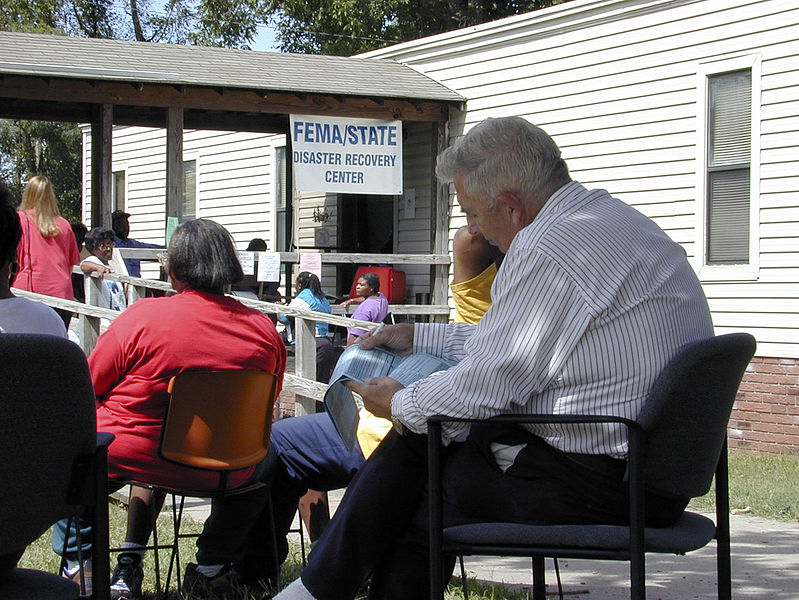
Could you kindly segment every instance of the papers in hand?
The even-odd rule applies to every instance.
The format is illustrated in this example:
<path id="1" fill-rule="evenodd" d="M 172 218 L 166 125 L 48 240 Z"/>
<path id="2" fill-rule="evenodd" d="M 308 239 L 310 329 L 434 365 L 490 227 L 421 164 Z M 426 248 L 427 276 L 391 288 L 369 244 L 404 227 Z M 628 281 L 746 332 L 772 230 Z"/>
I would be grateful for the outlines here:
<path id="1" fill-rule="evenodd" d="M 388 376 L 396 380 L 405 387 L 438 371 L 448 369 L 451 364 L 435 356 L 424 353 L 417 353 L 402 357 L 382 349 L 363 350 L 358 344 L 352 344 L 342 353 L 332 373 L 329 385 L 324 397 L 325 407 L 342 439 L 348 448 L 352 449 L 355 443 L 360 409 L 364 407 L 362 400 L 344 385 L 344 381 L 357 381 L 361 383 L 370 378 Z"/>

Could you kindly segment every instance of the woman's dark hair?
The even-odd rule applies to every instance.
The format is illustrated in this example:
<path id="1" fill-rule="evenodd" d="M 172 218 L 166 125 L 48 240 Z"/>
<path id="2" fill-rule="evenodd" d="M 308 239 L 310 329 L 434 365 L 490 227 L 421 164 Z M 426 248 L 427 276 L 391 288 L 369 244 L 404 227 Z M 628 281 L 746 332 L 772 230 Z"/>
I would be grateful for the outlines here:
<path id="1" fill-rule="evenodd" d="M 296 282 L 299 284 L 300 290 L 309 288 L 314 295 L 320 298 L 324 297 L 324 292 L 322 291 L 321 284 L 318 277 L 314 274 L 307 271 L 299 272 Z"/>
<path id="2" fill-rule="evenodd" d="M 243 279 L 243 272 L 231 236 L 225 228 L 216 222 L 205 219 L 195 219 L 181 224 L 175 231 L 170 241 L 168 252 L 168 268 L 172 276 L 192 289 L 206 293 L 223 294 L 227 286 Z"/>
<path id="3" fill-rule="evenodd" d="M 6 185 L 0 182 L 0 264 L 6 264 L 14 261 L 16 257 L 16 250 L 21 238 L 21 227 L 18 214 L 11 200 L 11 195 Z"/>
<path id="4" fill-rule="evenodd" d="M 113 242 L 115 238 L 115 232 L 111 229 L 101 227 L 97 227 L 90 230 L 86 235 L 84 239 L 84 246 L 92 253 L 103 241 L 109 241 Z"/>
<path id="5" fill-rule="evenodd" d="M 372 289 L 375 294 L 380 291 L 380 283 L 379 274 L 372 272 L 368 272 L 361 275 L 360 278 L 364 280 Z"/>

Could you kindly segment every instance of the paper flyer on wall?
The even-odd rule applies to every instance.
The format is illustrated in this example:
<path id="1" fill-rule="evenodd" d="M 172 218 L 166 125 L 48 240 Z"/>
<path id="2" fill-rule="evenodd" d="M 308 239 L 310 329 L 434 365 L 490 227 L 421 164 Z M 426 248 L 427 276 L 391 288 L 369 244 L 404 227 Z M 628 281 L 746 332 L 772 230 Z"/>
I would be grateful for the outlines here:
<path id="1" fill-rule="evenodd" d="M 424 353 L 416 353 L 403 357 L 379 348 L 368 350 L 361 349 L 358 344 L 353 344 L 343 352 L 334 369 L 324 399 L 325 407 L 346 446 L 351 450 L 355 442 L 360 410 L 363 406 L 362 400 L 344 385 L 345 380 L 362 382 L 373 377 L 390 376 L 405 386 L 434 373 L 448 368 L 452 365 L 438 357 Z"/>

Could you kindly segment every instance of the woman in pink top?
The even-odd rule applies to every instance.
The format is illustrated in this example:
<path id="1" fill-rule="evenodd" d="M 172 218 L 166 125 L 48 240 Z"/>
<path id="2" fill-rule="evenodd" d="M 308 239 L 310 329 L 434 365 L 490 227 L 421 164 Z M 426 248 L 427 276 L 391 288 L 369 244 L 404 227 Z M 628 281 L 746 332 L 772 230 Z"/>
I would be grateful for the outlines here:
<path id="1" fill-rule="evenodd" d="M 36 176 L 30 179 L 24 190 L 19 211 L 20 222 L 22 229 L 22 238 L 17 248 L 16 259 L 20 266 L 15 282 L 17 288 L 69 300 L 74 299 L 71 272 L 72 266 L 79 263 L 80 258 L 74 234 L 69 223 L 59 215 L 54 192 L 49 180 L 42 176 Z M 71 315 L 70 311 L 56 309 L 68 328 Z"/>

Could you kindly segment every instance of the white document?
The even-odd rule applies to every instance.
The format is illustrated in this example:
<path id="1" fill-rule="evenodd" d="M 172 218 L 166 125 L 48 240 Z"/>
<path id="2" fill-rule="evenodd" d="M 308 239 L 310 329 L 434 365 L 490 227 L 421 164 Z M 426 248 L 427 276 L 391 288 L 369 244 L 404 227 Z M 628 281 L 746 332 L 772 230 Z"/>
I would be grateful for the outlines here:
<path id="1" fill-rule="evenodd" d="M 258 258 L 257 281 L 262 282 L 280 282 L 280 253 L 276 252 L 257 252 Z"/>
<path id="2" fill-rule="evenodd" d="M 353 344 L 343 352 L 334 369 L 324 399 L 325 407 L 346 446 L 351 450 L 355 442 L 360 410 L 363 406 L 362 400 L 342 383 L 351 380 L 361 382 L 374 377 L 389 376 L 406 387 L 415 381 L 427 377 L 435 372 L 448 369 L 451 364 L 438 357 L 424 353 L 417 353 L 402 357 L 382 349 L 364 350 L 357 344 Z"/>
<path id="3" fill-rule="evenodd" d="M 255 273 L 254 262 L 255 264 L 255 253 L 250 251 L 239 251 L 238 254 L 239 261 L 244 275 L 254 275 Z"/>

